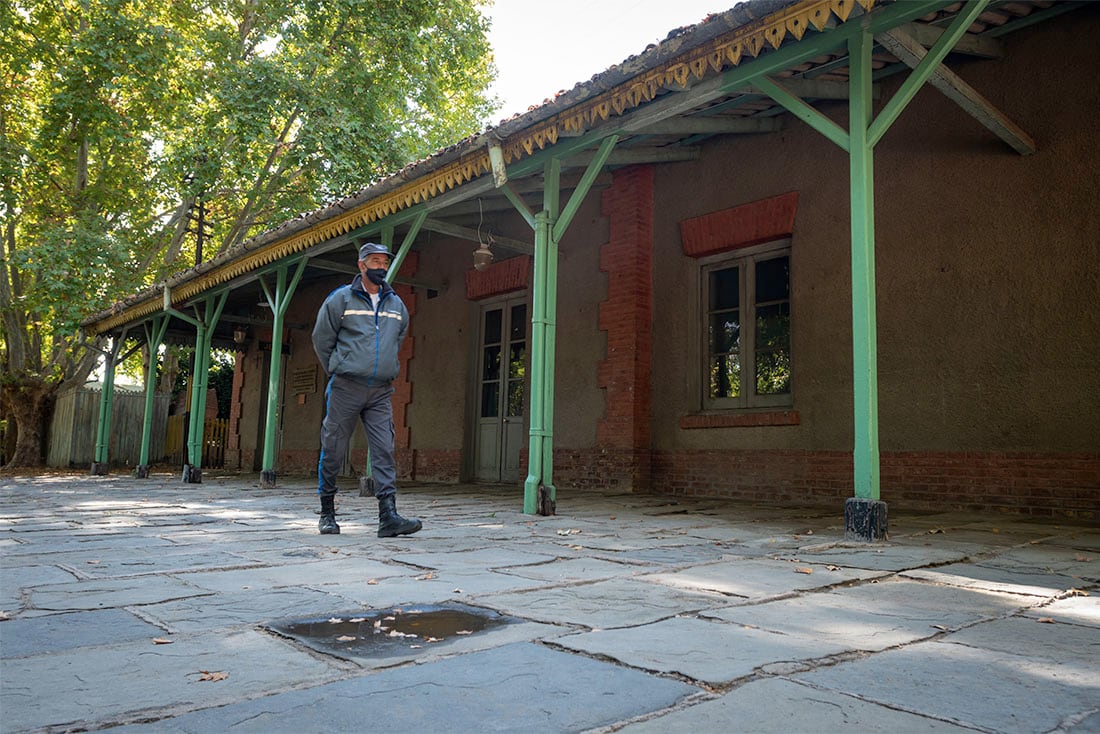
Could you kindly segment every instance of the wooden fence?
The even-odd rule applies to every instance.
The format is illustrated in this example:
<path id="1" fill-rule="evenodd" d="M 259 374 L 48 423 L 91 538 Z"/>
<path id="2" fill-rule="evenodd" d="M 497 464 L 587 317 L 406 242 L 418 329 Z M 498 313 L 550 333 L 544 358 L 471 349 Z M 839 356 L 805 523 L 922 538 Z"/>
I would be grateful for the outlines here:
<path id="1" fill-rule="evenodd" d="M 47 455 L 47 466 L 64 468 L 87 467 L 94 461 L 101 390 L 79 389 L 63 394 L 58 398 L 50 428 Z M 145 393 L 131 393 L 116 391 L 113 401 L 112 421 L 108 447 L 109 464 L 117 466 L 134 466 L 140 461 L 141 443 L 144 423 Z M 160 462 L 165 455 L 165 433 L 169 397 L 165 395 L 155 395 L 154 400 L 150 449 L 150 463 Z"/>
<path id="2" fill-rule="evenodd" d="M 228 419 L 208 419 L 204 425 L 204 438 L 202 468 L 224 468 L 229 423 Z M 186 460 L 186 427 L 187 415 L 168 416 L 166 436 L 166 461 L 173 465 L 182 465 Z"/>

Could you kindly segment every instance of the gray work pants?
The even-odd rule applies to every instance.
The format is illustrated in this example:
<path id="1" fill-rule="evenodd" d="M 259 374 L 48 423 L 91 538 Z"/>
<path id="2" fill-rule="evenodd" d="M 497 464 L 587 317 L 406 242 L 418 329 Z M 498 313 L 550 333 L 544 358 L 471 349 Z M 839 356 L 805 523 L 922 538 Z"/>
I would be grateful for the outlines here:
<path id="1" fill-rule="evenodd" d="M 321 431 L 321 451 L 318 470 L 319 479 L 318 494 L 333 495 L 337 492 L 336 478 L 346 457 L 350 439 L 357 423 L 362 422 L 367 436 L 376 498 L 396 495 L 396 470 L 394 458 L 394 432 L 391 397 L 395 389 L 389 384 L 371 387 L 338 375 L 332 375 L 326 389 L 326 409 Z"/>

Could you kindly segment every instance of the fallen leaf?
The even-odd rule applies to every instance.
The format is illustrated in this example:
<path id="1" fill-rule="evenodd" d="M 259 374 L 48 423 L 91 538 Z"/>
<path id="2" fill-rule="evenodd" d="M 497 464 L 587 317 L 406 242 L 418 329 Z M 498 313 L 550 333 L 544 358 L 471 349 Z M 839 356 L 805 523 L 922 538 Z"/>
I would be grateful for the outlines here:
<path id="1" fill-rule="evenodd" d="M 416 580 L 431 580 L 435 578 L 435 574 L 431 572 L 427 573 L 427 574 L 417 577 L 416 576 Z"/>
<path id="2" fill-rule="evenodd" d="M 805 574 L 809 575 L 813 573 L 813 569 L 809 567 L 798 567 L 794 569 L 796 573 Z"/>
<path id="3" fill-rule="evenodd" d="M 994 534 L 998 534 L 1001 532 L 999 528 L 994 527 L 993 529 L 992 527 L 992 531 Z"/>
<path id="4" fill-rule="evenodd" d="M 469 635 L 473 634 L 473 632 L 469 630 L 460 630 L 455 632 L 455 634 L 460 635 Z"/>
<path id="5" fill-rule="evenodd" d="M 363 622 L 367 620 L 364 618 L 353 618 L 349 620 L 349 622 L 358 624 Z"/>
<path id="6" fill-rule="evenodd" d="M 947 631 L 948 629 L 949 628 L 943 625 L 932 625 L 933 628 L 943 631 Z"/>
<path id="7" fill-rule="evenodd" d="M 1089 596 L 1089 592 L 1074 588 L 1072 588 L 1067 591 L 1068 596 Z"/>
<path id="8" fill-rule="evenodd" d="M 329 623 L 336 624 L 343 623 L 344 621 L 343 619 L 334 617 L 328 620 Z"/>
<path id="9" fill-rule="evenodd" d="M 228 672 L 220 671 L 210 672 L 212 671 L 200 671 L 201 674 L 198 680 L 201 681 L 210 681 L 215 682 L 227 679 L 229 676 Z"/>
<path id="10" fill-rule="evenodd" d="M 410 649 L 421 649 L 422 647 L 421 645 L 417 645 L 413 644 L 415 645 L 410 645 Z"/>
<path id="11" fill-rule="evenodd" d="M 432 643 L 441 641 L 441 638 L 430 637 L 426 637 L 424 642 Z"/>
<path id="12" fill-rule="evenodd" d="M 829 565 L 825 568 L 830 571 L 837 571 L 841 570 L 839 566 L 833 565 Z"/>
<path id="13" fill-rule="evenodd" d="M 376 579 L 371 579 L 367 581 L 368 586 L 369 585 L 378 585 L 379 581 Z"/>
<path id="14" fill-rule="evenodd" d="M 6 611 L 0 611 L 0 621 L 9 621 L 11 618 L 10 613 Z"/>
<path id="15" fill-rule="evenodd" d="M 813 535 L 814 533 L 815 532 L 811 529 L 810 529 L 805 532 L 806 535 Z"/>
<path id="16" fill-rule="evenodd" d="M 1043 617 L 1036 620 L 1041 623 L 1054 624 L 1055 622 L 1056 621 L 1052 618 L 1048 617 Z"/>
<path id="17" fill-rule="evenodd" d="M 90 565 L 97 565 L 101 563 L 101 561 L 99 560 L 90 560 L 86 562 Z"/>
<path id="18" fill-rule="evenodd" d="M 157 645 L 172 644 L 173 640 L 158 637 L 153 639 L 153 643 Z"/>
<path id="19" fill-rule="evenodd" d="M 580 534 L 582 530 L 578 529 L 557 529 L 557 534 L 561 536 L 566 536 Z"/>
<path id="20" fill-rule="evenodd" d="M 928 534 L 943 534 L 946 532 L 941 528 L 933 528 L 928 531 Z"/>
<path id="21" fill-rule="evenodd" d="M 1076 554 L 1075 560 L 1079 562 L 1089 562 L 1093 559 L 1091 557 L 1080 554 Z"/>
<path id="22" fill-rule="evenodd" d="M 358 638 L 354 636 L 342 635 L 335 639 L 339 642 L 348 642 L 353 641 Z"/>
<path id="23" fill-rule="evenodd" d="M 611 520 L 615 520 L 617 519 L 615 515 L 612 515 L 608 518 Z"/>
<path id="24" fill-rule="evenodd" d="M 459 594 L 463 593 L 463 590 L 459 588 L 454 588 L 456 589 L 453 589 L 452 593 Z"/>
<path id="25" fill-rule="evenodd" d="M 330 547 L 329 552 L 335 554 L 337 554 L 341 551 L 337 548 L 331 548 Z"/>

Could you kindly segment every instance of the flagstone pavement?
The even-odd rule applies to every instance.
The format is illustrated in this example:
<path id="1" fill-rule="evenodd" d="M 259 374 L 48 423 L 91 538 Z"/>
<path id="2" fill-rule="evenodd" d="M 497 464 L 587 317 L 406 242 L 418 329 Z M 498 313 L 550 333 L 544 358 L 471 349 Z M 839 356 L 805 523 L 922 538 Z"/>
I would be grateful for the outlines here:
<path id="1" fill-rule="evenodd" d="M 891 513 L 889 541 L 872 544 L 844 542 L 842 507 L 804 508 L 559 489 L 556 517 L 524 515 L 520 486 L 407 484 L 400 489 L 398 511 L 424 520 L 420 534 L 394 539 L 376 538 L 376 503 L 349 490 L 338 495 L 339 536 L 318 535 L 315 484 L 309 477 L 280 478 L 278 488 L 260 489 L 253 475 L 207 475 L 202 484 L 182 484 L 174 473 L 145 478 L 55 473 L 0 478 L 0 731 L 231 732 L 835 732 L 1100 732 L 1100 526 L 952 513 Z"/>

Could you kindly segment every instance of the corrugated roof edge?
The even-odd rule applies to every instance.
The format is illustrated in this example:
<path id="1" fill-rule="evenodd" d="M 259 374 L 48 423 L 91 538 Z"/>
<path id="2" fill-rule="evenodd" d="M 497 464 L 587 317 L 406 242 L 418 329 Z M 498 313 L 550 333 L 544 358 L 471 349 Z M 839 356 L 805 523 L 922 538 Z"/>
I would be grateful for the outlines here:
<path id="1" fill-rule="evenodd" d="M 398 171 L 344 198 L 285 222 L 252 238 L 204 263 L 169 276 L 163 283 L 145 289 L 81 321 L 82 326 L 88 326 L 119 313 L 136 304 L 160 297 L 164 284 L 171 289 L 214 270 L 249 253 L 305 231 L 318 224 L 357 208 L 401 186 L 458 160 L 461 156 L 494 140 L 502 140 L 564 111 L 590 98 L 611 90 L 628 80 L 658 66 L 671 58 L 704 44 L 716 37 L 749 24 L 799 2 L 801 0 L 749 0 L 738 4 L 729 10 L 709 15 L 695 25 L 671 30 L 664 40 L 595 75 L 524 113 L 515 115 L 404 167 Z"/>

